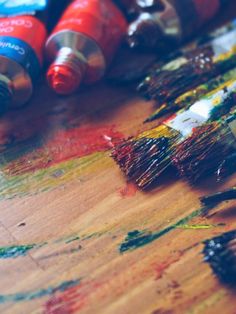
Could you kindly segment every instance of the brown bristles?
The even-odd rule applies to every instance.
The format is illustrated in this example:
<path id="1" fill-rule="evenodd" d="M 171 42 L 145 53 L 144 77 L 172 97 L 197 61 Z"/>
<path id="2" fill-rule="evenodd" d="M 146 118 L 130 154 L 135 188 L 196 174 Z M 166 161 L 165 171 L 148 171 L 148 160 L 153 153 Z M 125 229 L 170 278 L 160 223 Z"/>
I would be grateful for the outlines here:
<path id="1" fill-rule="evenodd" d="M 133 181 L 142 189 L 146 189 L 153 185 L 164 170 L 170 166 L 171 162 L 170 156 L 173 152 L 173 142 L 177 140 L 177 135 L 173 134 L 172 138 L 168 136 L 150 137 L 145 137 L 131 138 L 118 145 L 113 149 L 112 156 L 129 180 Z"/>
<path id="2" fill-rule="evenodd" d="M 233 149 L 231 144 L 233 143 L 234 139 L 228 127 L 223 127 L 222 122 L 211 122 L 195 129 L 190 137 L 175 147 L 175 153 L 172 159 L 173 163 L 178 170 L 180 176 L 187 178 L 190 182 L 194 183 L 201 178 L 216 172 L 219 166 L 226 157 L 231 154 Z"/>

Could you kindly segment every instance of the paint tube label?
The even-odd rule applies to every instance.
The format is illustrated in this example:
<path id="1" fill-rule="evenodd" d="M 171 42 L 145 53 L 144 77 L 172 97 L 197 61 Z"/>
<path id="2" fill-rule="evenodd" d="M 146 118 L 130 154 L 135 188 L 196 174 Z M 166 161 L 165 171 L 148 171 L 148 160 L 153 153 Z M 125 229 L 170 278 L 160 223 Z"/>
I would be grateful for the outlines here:
<path id="1" fill-rule="evenodd" d="M 20 16 L 22 17 L 2 18 L 0 20 L 0 55 L 10 59 L 16 62 L 22 66 L 29 74 L 34 81 L 39 74 L 42 62 L 44 44 L 46 40 L 47 33 L 44 25 L 36 18 L 32 16 Z M 37 39 L 35 39 L 35 34 L 37 34 Z"/>
<path id="2" fill-rule="evenodd" d="M 93 39 L 100 47 L 108 60 L 110 61 L 120 42 L 125 33 L 127 25 L 124 17 L 118 8 L 109 0 L 74 0 L 69 6 L 58 23 L 53 32 L 53 34 L 63 31 L 68 30 L 81 33 Z"/>
<path id="3" fill-rule="evenodd" d="M 22 15 L 27 14 L 34 15 L 36 11 L 41 11 L 45 9 L 47 5 L 48 1 L 49 0 L 0 0 L 0 17 L 5 17 Z"/>

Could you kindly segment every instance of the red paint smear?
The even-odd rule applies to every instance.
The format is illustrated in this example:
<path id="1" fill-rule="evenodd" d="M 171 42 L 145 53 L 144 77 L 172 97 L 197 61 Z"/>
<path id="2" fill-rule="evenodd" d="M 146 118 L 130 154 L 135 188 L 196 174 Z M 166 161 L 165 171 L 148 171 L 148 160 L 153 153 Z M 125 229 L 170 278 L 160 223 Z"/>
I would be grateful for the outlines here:
<path id="1" fill-rule="evenodd" d="M 96 283 L 83 283 L 85 284 L 80 284 L 56 295 L 55 295 L 51 298 L 45 303 L 44 308 L 43 314 L 70 314 L 77 313 L 86 305 L 87 299 L 90 294 L 101 286 L 100 284 Z"/>
<path id="2" fill-rule="evenodd" d="M 138 190 L 137 186 L 133 183 L 131 182 L 127 182 L 126 186 L 120 189 L 119 191 L 120 195 L 124 198 L 132 197 L 136 195 L 136 193 Z"/>
<path id="3" fill-rule="evenodd" d="M 115 131 L 113 126 L 105 126 L 103 127 L 82 127 L 56 131 L 56 133 L 48 139 L 42 148 L 39 148 L 27 154 L 11 163 L 9 168 L 7 168 L 8 173 L 12 175 L 17 175 L 32 171 L 50 167 L 51 166 L 76 157 L 84 157 L 96 152 L 100 152 L 108 150 L 112 148 L 125 137 L 119 132 Z"/>
<path id="4" fill-rule="evenodd" d="M 165 261 L 160 264 L 156 266 L 155 271 L 156 269 L 156 277 L 155 279 L 157 280 L 163 277 L 164 274 L 167 269 L 173 264 L 179 261 L 181 257 L 183 254 L 183 252 L 180 252 L 178 256 L 172 259 Z"/>

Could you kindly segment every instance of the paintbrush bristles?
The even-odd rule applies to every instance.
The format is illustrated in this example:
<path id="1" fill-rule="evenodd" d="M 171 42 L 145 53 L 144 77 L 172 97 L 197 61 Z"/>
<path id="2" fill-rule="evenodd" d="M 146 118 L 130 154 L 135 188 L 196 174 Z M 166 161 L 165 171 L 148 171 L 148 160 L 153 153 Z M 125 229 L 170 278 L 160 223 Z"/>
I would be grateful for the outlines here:
<path id="1" fill-rule="evenodd" d="M 174 132 L 170 132 L 167 127 L 160 126 L 155 129 L 144 132 L 136 138 L 131 138 L 123 142 L 115 147 L 112 152 L 112 156 L 119 165 L 121 169 L 127 177 L 130 180 L 134 181 L 141 189 L 145 189 L 151 186 L 160 175 L 171 163 L 170 156 L 172 153 L 173 142 L 177 140 L 178 134 Z"/>
<path id="2" fill-rule="evenodd" d="M 213 122 L 197 128 L 193 132 L 191 136 L 175 147 L 175 153 L 172 159 L 173 163 L 176 167 L 181 177 L 187 178 L 190 182 L 194 183 L 201 178 L 213 173 L 216 172 L 219 166 L 222 162 L 232 151 L 232 146 L 234 139 L 228 127 L 223 127 L 222 123 L 218 122 Z"/>
<path id="3" fill-rule="evenodd" d="M 190 89 L 195 87 L 208 80 L 212 77 L 218 74 L 214 69 L 213 60 L 213 52 L 211 47 L 205 46 L 207 47 L 198 48 L 191 52 L 191 56 L 186 57 L 177 59 L 173 62 L 173 70 L 171 67 L 171 62 L 169 68 L 163 68 L 162 70 L 154 69 L 138 87 L 138 91 L 139 91 L 146 97 L 151 99 L 155 99 L 160 104 L 169 100 L 174 99 L 183 93 Z"/>
<path id="4" fill-rule="evenodd" d="M 221 235 L 205 241 L 204 244 L 205 245 L 203 251 L 204 257 L 205 255 L 204 261 L 209 263 L 213 271 L 218 277 L 221 281 L 232 285 L 236 285 L 236 230 L 231 231 Z"/>

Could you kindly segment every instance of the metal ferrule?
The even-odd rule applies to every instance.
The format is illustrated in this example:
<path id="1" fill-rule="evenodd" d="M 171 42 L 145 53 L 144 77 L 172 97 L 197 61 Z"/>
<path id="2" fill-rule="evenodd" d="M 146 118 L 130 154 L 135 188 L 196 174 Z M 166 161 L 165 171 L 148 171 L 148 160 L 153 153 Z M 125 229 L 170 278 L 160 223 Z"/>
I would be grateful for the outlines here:
<path id="1" fill-rule="evenodd" d="M 193 128 L 197 127 L 207 122 L 211 117 L 212 110 L 225 101 L 230 93 L 236 91 L 236 80 L 227 85 L 227 92 L 223 89 L 221 89 L 209 97 L 209 95 L 196 102 L 187 110 L 182 110 L 168 120 L 163 123 L 173 129 L 177 131 L 184 137 L 189 136 L 192 132 Z"/>
<path id="2" fill-rule="evenodd" d="M 0 71 L 1 75 L 0 76 L 0 102 L 9 104 L 12 107 L 18 107 L 28 101 L 31 96 L 33 91 L 32 80 L 23 67 L 14 61 L 4 56 L 0 56 Z"/>
<path id="3" fill-rule="evenodd" d="M 47 41 L 46 46 L 46 52 L 49 62 L 52 62 L 57 65 L 62 64 L 72 67 L 76 71 L 81 71 L 81 66 L 86 68 L 85 75 L 83 81 L 86 83 L 91 83 L 96 81 L 100 79 L 104 74 L 106 67 L 106 62 L 105 57 L 101 49 L 97 43 L 92 39 L 81 33 L 69 30 L 65 30 L 51 35 Z"/>

